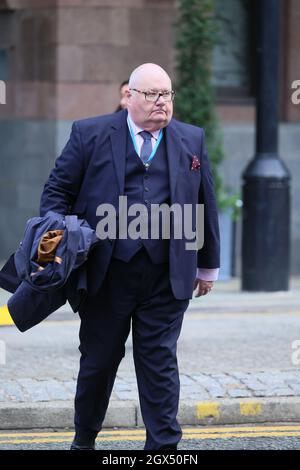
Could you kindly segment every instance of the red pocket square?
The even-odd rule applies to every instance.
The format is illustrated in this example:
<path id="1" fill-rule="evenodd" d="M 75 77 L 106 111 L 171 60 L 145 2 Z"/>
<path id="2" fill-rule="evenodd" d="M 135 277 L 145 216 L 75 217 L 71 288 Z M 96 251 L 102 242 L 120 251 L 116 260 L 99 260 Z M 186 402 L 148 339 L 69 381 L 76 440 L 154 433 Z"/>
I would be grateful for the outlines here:
<path id="1" fill-rule="evenodd" d="M 198 170 L 200 167 L 201 166 L 197 156 L 195 155 L 193 155 L 192 159 L 191 170 Z"/>

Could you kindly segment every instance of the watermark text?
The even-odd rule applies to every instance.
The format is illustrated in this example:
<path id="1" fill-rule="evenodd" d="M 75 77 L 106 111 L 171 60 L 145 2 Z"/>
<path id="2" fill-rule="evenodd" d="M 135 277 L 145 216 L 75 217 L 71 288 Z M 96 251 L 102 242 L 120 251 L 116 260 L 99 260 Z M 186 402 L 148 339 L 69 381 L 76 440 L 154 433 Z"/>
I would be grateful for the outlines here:
<path id="1" fill-rule="evenodd" d="M 6 83 L 4 81 L 0 80 L 0 104 L 6 104 Z"/>
<path id="2" fill-rule="evenodd" d="M 127 196 L 119 196 L 119 204 L 117 210 L 113 204 L 106 203 L 100 204 L 97 208 L 96 215 L 102 217 L 96 227 L 96 233 L 99 239 L 103 240 L 108 238 L 112 240 L 117 238 L 122 239 L 130 239 L 134 240 L 141 239 L 145 240 L 149 239 L 153 240 L 174 238 L 185 240 L 185 250 L 198 250 L 202 248 L 204 243 L 204 204 L 186 204 L 182 205 L 175 203 L 170 206 L 166 203 L 162 204 L 152 204 L 146 205 L 138 203 L 128 206 Z"/>

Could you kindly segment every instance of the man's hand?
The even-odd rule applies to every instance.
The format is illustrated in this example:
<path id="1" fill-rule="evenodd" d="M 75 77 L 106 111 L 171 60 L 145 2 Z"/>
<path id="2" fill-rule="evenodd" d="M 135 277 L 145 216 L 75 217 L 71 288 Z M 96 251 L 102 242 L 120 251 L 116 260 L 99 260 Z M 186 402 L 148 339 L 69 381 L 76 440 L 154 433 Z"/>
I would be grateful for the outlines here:
<path id="1" fill-rule="evenodd" d="M 213 281 L 205 281 L 200 279 L 196 279 L 194 283 L 194 290 L 197 289 L 197 291 L 195 295 L 195 297 L 199 297 L 200 296 L 205 295 L 209 292 L 210 292 L 213 287 Z"/>

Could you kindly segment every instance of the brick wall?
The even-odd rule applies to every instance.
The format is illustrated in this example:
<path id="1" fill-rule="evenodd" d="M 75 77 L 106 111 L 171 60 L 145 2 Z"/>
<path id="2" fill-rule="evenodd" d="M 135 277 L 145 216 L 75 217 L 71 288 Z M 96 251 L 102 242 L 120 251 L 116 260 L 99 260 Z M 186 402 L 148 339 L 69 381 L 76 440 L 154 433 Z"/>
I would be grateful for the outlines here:
<path id="1" fill-rule="evenodd" d="M 137 65 L 148 61 L 160 63 L 170 75 L 174 76 L 173 24 L 176 20 L 175 0 L 0 0 L 0 47 L 5 49 L 8 63 L 7 92 L 7 104 L 0 106 L 1 171 L 0 176 L 0 222 L 1 244 L 0 258 L 4 257 L 15 248 L 22 234 L 25 222 L 30 217 L 37 214 L 40 195 L 45 181 L 58 153 L 66 141 L 72 121 L 83 117 L 111 112 L 115 109 L 119 99 L 119 85 Z M 255 107 L 248 105 L 223 105 L 218 107 L 220 118 L 225 125 L 225 144 L 228 159 L 224 167 L 225 178 L 235 189 L 240 187 L 240 173 L 254 153 L 252 143 L 247 140 L 248 133 L 243 128 L 243 124 L 253 126 L 255 117 Z M 296 123 L 300 121 L 300 106 L 293 105 L 289 99 L 291 80 L 300 79 L 300 61 L 298 57 L 300 0 L 284 0 L 284 38 L 283 51 L 282 110 L 284 119 Z M 289 135 L 281 149 L 281 155 L 293 169 L 293 236 L 293 273 L 300 272 L 300 259 L 296 248 L 299 244 L 298 189 L 298 166 L 299 133 L 294 124 L 284 135 Z"/>

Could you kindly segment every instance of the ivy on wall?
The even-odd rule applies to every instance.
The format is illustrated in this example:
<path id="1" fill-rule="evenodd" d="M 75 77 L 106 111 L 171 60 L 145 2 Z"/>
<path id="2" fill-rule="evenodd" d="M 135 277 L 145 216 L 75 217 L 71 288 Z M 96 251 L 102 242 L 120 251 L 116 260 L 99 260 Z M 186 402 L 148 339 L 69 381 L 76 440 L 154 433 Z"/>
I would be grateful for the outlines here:
<path id="1" fill-rule="evenodd" d="M 233 208 L 235 217 L 238 211 L 236 203 L 239 195 L 229 195 L 225 188 L 220 173 L 220 165 L 225 157 L 222 141 L 222 137 L 217 115 L 215 109 L 215 96 L 212 81 L 212 64 L 213 50 L 219 39 L 219 30 L 215 15 L 215 0 L 177 0 L 179 17 L 176 26 L 176 88 L 175 115 L 179 120 L 205 128 L 206 142 L 211 163 L 218 206 L 220 211 Z"/>

